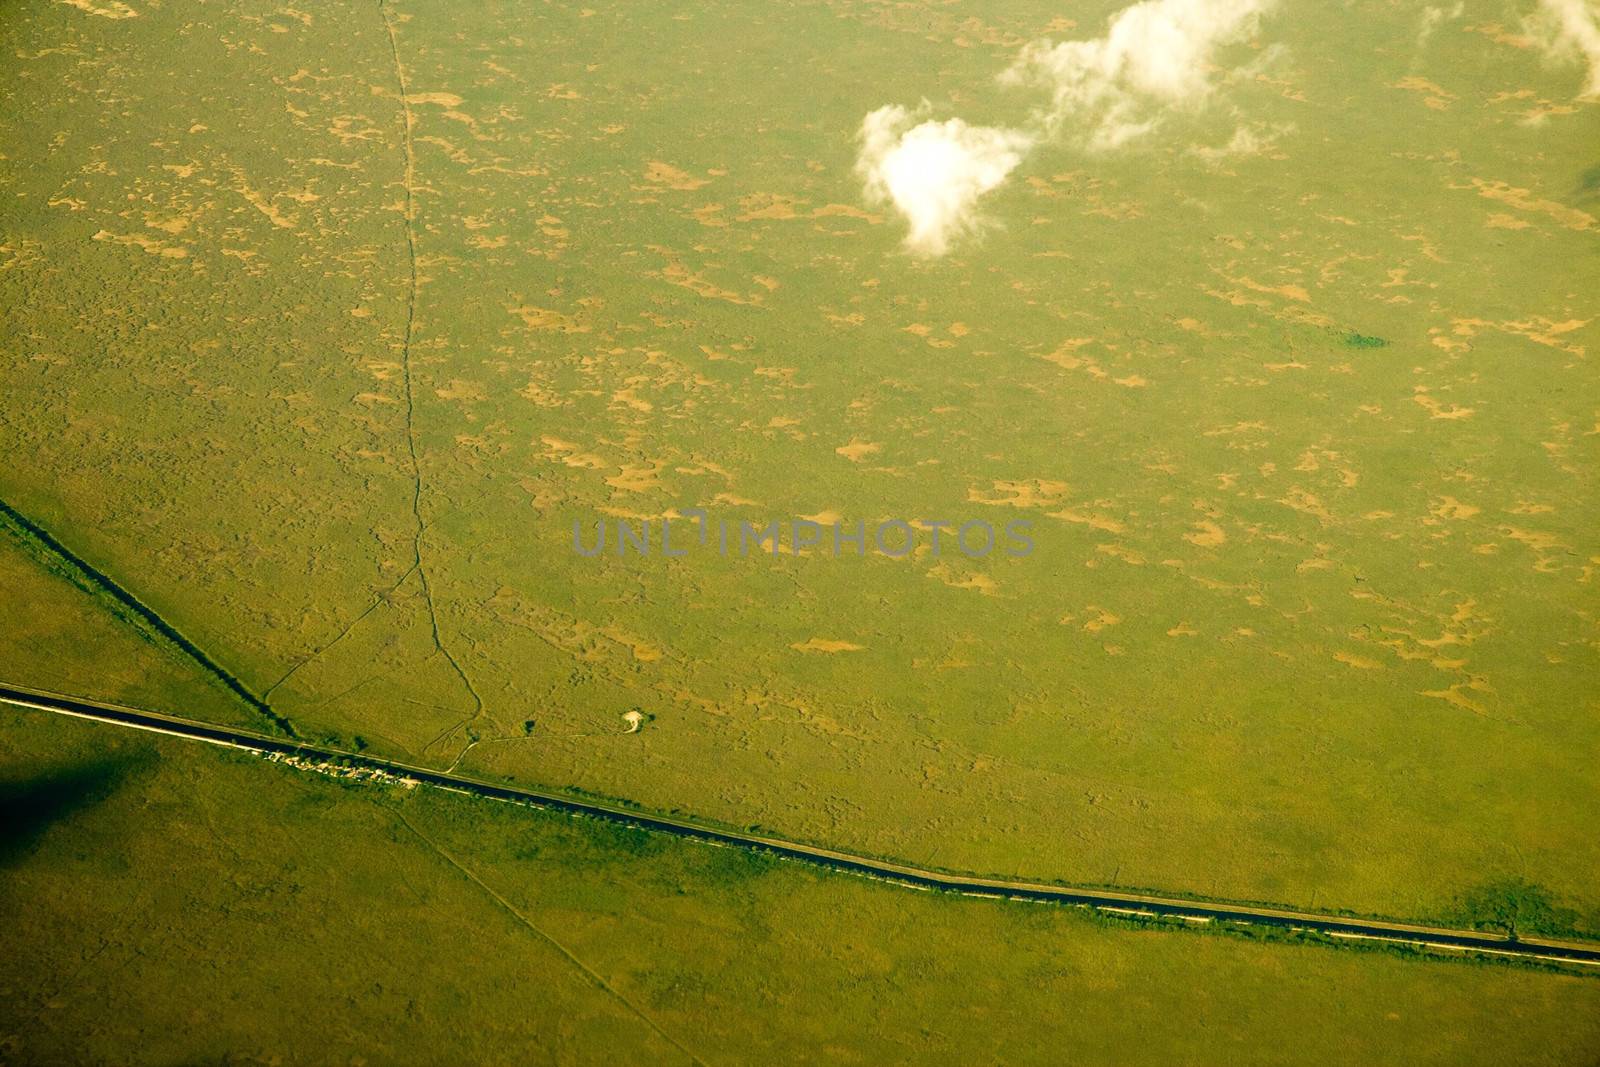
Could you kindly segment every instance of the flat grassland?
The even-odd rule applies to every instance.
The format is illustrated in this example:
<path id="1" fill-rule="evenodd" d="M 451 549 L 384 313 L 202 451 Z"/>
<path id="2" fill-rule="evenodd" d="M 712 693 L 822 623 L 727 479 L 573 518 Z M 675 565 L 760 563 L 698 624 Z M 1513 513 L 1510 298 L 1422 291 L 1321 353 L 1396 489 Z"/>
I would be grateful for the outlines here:
<path id="1" fill-rule="evenodd" d="M 10 709 L 0 711 L 0 796 L 6 800 L 0 872 L 0 1056 L 13 1063 L 96 1062 L 741 1063 L 804 1059 L 814 1063 L 1057 1063 L 1571 1065 L 1600 1052 L 1600 980 L 1505 967 L 1109 925 L 1074 909 L 923 894 L 708 845 L 431 791 L 357 785 L 200 745 Z"/>
<path id="2" fill-rule="evenodd" d="M 1417 13 L 1375 0 L 1285 9 L 1252 47 L 1286 46 L 1227 92 L 1272 138 L 1255 154 L 1208 155 L 1234 128 L 1226 113 L 1198 112 L 1138 151 L 1103 158 L 1045 148 L 984 206 L 996 225 L 938 261 L 904 255 L 901 222 L 862 203 L 853 136 L 868 109 L 926 98 L 980 120 L 1027 106 L 993 79 L 1028 38 L 1096 33 L 1112 5 L 1084 5 L 1063 28 L 1059 4 L 454 5 L 410 2 L 327 7 L 21 1 L 0 12 L 0 368 L 0 496 L 131 591 L 306 734 L 948 868 L 1428 919 L 1467 920 L 1525 900 L 1524 925 L 1600 934 L 1600 681 L 1595 624 L 1597 108 L 1573 103 L 1577 71 L 1546 63 L 1485 3 L 1417 43 Z M 1031 518 L 1038 549 L 1028 558 L 575 557 L 572 520 L 658 517 L 697 506 L 727 519 Z M 1000 961 L 992 988 L 1037 991 L 1053 1025 L 1075 1025 L 1042 991 L 1099 989 L 1105 969 L 1219 990 L 1204 953 L 1251 991 L 1266 971 L 1310 1002 L 1348 969 L 1376 968 L 1412 989 L 1435 969 L 1086 931 L 1081 986 L 1018 980 L 1054 950 Z M 835 893 L 955 931 L 1033 920 L 785 871 L 747 915 L 765 937 L 799 917 L 848 946 L 851 909 L 819 906 Z M 888 974 L 943 965 L 903 948 L 838 949 L 837 973 L 882 983 L 872 1003 L 923 1034 Z M 152 672 L 136 698 L 199 718 L 249 715 L 222 687 Z M 430 894 L 449 873 L 380 806 L 325 816 L 428 867 Z M 263 821 L 237 767 L 208 756 L 216 818 Z M 285 908 L 295 877 L 219 885 L 217 907 Z M 6 679 L 47 684 L 49 657 L 11 644 Z M 1581 998 L 1541 976 L 1447 971 Z M 439 826 L 461 856 L 480 815 Z M 521 1025 L 536 996 L 492 1008 L 499 1025 Z M 135 672 L 97 621 L 108 672 Z M 483 816 L 484 862 L 497 855 L 498 816 Z"/>

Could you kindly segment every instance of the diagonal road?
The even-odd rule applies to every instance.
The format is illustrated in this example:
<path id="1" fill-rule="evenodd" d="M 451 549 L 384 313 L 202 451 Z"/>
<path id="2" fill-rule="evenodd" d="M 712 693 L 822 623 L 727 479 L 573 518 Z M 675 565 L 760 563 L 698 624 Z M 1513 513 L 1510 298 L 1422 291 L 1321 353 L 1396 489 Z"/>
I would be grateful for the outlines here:
<path id="1" fill-rule="evenodd" d="M 810 844 L 705 824 L 685 817 L 650 812 L 599 799 L 581 798 L 444 771 L 230 727 L 12 685 L 0 684 L 0 704 L 66 715 L 264 754 L 322 763 L 332 762 L 387 778 L 420 783 L 473 796 L 583 815 L 728 846 L 756 850 L 915 888 L 962 893 L 966 895 L 1084 906 L 1115 915 L 1175 918 L 1194 923 L 1215 922 L 1320 933 L 1337 939 L 1395 944 L 1453 952 L 1600 967 L 1600 943 L 1539 938 L 1514 938 L 1499 934 L 1311 912 L 993 878 L 923 868 Z"/>

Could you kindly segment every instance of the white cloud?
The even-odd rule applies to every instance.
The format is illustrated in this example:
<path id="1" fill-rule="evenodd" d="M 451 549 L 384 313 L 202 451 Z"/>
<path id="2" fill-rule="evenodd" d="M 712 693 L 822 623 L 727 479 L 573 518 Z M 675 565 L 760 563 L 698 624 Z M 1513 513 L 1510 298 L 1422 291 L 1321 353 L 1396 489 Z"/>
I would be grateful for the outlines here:
<path id="1" fill-rule="evenodd" d="M 977 202 L 985 193 L 1000 185 L 1030 150 L 1045 139 L 1071 137 L 1090 150 L 1113 150 L 1155 129 L 1170 110 L 1197 108 L 1211 92 L 1214 55 L 1221 46 L 1244 39 L 1275 0 L 1143 0 L 1115 14 L 1099 39 L 1058 43 L 1043 39 L 1026 45 L 1002 80 L 1043 86 L 1050 91 L 1050 103 L 1037 111 L 1028 130 L 972 126 L 959 119 L 915 122 L 914 114 L 894 104 L 869 113 L 862 125 L 859 166 L 870 200 L 892 203 L 911 224 L 906 246 L 917 255 L 941 256 L 953 240 L 978 227 Z"/>
<path id="2" fill-rule="evenodd" d="M 1214 52 L 1222 45 L 1245 38 L 1273 0 L 1144 0 L 1113 15 L 1105 35 L 1094 40 L 1057 43 L 1042 41 L 1030 43 L 1004 77 L 1010 81 L 1043 83 L 1053 94 L 1046 121 L 1051 128 L 1081 131 L 1090 149 L 1112 149 L 1155 128 L 1167 110 L 1195 106 L 1209 94 Z"/>
<path id="3" fill-rule="evenodd" d="M 1190 149 L 1192 154 L 1213 164 L 1220 163 L 1230 157 L 1239 157 L 1266 154 L 1273 151 L 1279 138 L 1294 131 L 1295 126 L 1289 122 L 1267 126 L 1256 124 L 1251 126 L 1241 125 L 1236 128 L 1232 137 L 1226 144 L 1219 146 L 1209 146 L 1197 145 Z"/>
<path id="4" fill-rule="evenodd" d="M 891 104 L 871 112 L 863 122 L 858 170 L 864 178 L 869 201 L 891 203 L 910 223 L 906 246 L 920 255 L 941 256 L 954 239 L 977 228 L 976 202 L 983 194 L 1001 184 L 1035 142 L 1033 136 L 1022 131 L 969 125 L 959 118 L 915 123 L 916 114 Z"/>
<path id="5" fill-rule="evenodd" d="M 1460 18 L 1464 11 L 1464 2 L 1459 1 L 1449 8 L 1437 6 L 1429 6 L 1423 10 L 1418 31 L 1417 46 L 1419 51 L 1425 47 L 1435 31 L 1440 25 Z"/>
<path id="6" fill-rule="evenodd" d="M 1600 100 L 1600 14 L 1588 0 L 1540 0 L 1539 12 L 1528 21 L 1528 28 L 1550 56 L 1565 60 L 1580 58 L 1588 64 L 1588 77 L 1579 98 Z"/>

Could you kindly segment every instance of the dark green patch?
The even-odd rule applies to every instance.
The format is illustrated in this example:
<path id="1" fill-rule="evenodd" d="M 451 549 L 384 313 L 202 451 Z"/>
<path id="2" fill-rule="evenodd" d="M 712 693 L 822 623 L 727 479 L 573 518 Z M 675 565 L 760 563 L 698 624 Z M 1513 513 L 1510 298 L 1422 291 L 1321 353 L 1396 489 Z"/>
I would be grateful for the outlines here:
<path id="1" fill-rule="evenodd" d="M 1522 934 L 1571 935 L 1579 933 L 1580 917 L 1575 911 L 1557 904 L 1548 889 L 1519 877 L 1481 884 L 1463 894 L 1457 918 L 1461 923 L 1476 929 L 1501 931 L 1514 938 Z"/>
<path id="2" fill-rule="evenodd" d="M 1377 336 L 1363 334 L 1353 331 L 1344 333 L 1343 342 L 1346 346 L 1358 348 L 1380 348 L 1388 346 L 1389 342 L 1385 339 Z"/>
<path id="3" fill-rule="evenodd" d="M 7 864 L 28 854 L 47 830 L 81 810 L 99 803 L 111 795 L 127 776 L 144 761 L 140 756 L 116 756 L 53 769 L 25 779 L 0 780 L 0 864 Z"/>

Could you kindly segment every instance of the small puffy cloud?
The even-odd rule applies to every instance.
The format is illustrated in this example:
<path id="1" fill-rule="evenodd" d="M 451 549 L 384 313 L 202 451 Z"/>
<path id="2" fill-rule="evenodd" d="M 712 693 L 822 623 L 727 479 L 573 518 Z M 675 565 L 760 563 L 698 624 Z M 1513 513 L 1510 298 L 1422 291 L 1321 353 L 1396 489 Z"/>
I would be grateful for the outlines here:
<path id="1" fill-rule="evenodd" d="M 1167 109 L 1194 106 L 1210 93 L 1214 54 L 1220 46 L 1246 38 L 1273 0 L 1144 0 L 1113 15 L 1104 36 L 1092 40 L 1057 43 L 1042 40 L 1028 45 L 1004 77 L 1009 81 L 1042 83 L 1052 91 L 1052 102 L 1045 121 L 1052 130 L 1081 130 L 1088 148 L 1113 149 L 1154 129 Z"/>
<path id="2" fill-rule="evenodd" d="M 1600 99 L 1600 14 L 1589 0 L 1540 0 L 1538 12 L 1528 20 L 1527 28 L 1552 58 L 1563 60 L 1578 59 L 1588 64 L 1588 75 L 1583 89 L 1578 96 L 1583 99 Z"/>
<path id="3" fill-rule="evenodd" d="M 1215 165 L 1231 157 L 1242 157 L 1266 154 L 1273 151 L 1279 138 L 1294 131 L 1294 124 L 1283 123 L 1266 126 L 1258 124 L 1251 126 L 1241 125 L 1236 128 L 1232 137 L 1226 144 L 1219 146 L 1196 146 L 1190 149 L 1192 154 Z"/>
<path id="4" fill-rule="evenodd" d="M 913 252 L 928 256 L 942 255 L 954 239 L 979 227 L 976 205 L 980 197 L 1003 182 L 1035 142 L 1033 136 L 1022 131 L 970 125 L 959 119 L 916 121 L 918 114 L 891 104 L 867 114 L 861 129 L 861 151 L 858 164 L 870 202 L 891 203 L 911 223 L 905 246 Z"/>
<path id="5" fill-rule="evenodd" d="M 1424 8 L 1420 18 L 1417 42 L 1418 50 L 1424 48 L 1438 27 L 1446 23 L 1460 18 L 1464 11 L 1464 2 L 1459 0 L 1451 7 L 1431 6 Z"/>

